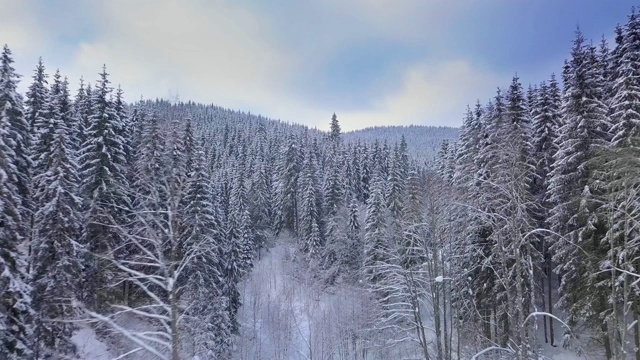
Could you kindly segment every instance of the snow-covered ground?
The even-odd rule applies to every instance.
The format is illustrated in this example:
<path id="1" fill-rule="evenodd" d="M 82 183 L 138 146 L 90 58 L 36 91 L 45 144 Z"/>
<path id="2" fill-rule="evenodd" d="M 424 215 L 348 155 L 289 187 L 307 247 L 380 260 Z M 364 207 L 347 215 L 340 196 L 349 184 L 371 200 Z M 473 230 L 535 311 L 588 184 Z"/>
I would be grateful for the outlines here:
<path id="1" fill-rule="evenodd" d="M 310 276 L 304 266 L 296 266 L 292 260 L 295 253 L 293 245 L 286 241 L 281 241 L 265 253 L 241 286 L 243 305 L 240 310 L 241 335 L 237 338 L 234 358 L 239 360 L 260 359 L 288 360 L 342 358 L 354 358 L 345 356 L 357 351 L 360 359 L 395 359 L 399 353 L 411 353 L 410 346 L 403 349 L 379 349 L 365 348 L 363 329 L 370 325 L 372 305 L 366 291 L 352 286 L 342 286 L 326 287 Z M 543 329 L 540 329 L 539 339 L 542 360 L 599 360 L 604 358 L 589 342 L 589 334 L 579 334 L 582 354 L 558 346 L 554 347 L 544 343 Z M 556 329 L 556 344 L 560 344 L 563 332 L 559 325 Z M 349 335 L 353 341 L 345 340 Z M 425 319 L 428 324 L 431 319 Z"/>
<path id="2" fill-rule="evenodd" d="M 374 304 L 368 291 L 359 287 L 347 285 L 326 286 L 323 281 L 312 276 L 314 271 L 308 267 L 305 261 L 294 261 L 295 247 L 290 240 L 280 238 L 278 243 L 262 256 L 247 279 L 241 284 L 242 304 L 238 317 L 242 331 L 235 344 L 234 360 L 258 360 L 347 359 L 412 359 L 418 352 L 415 344 L 407 342 L 388 347 L 374 346 L 382 342 L 371 338 L 374 318 Z"/>
<path id="3" fill-rule="evenodd" d="M 295 251 L 290 239 L 278 243 L 267 252 L 263 252 L 248 277 L 241 284 L 242 306 L 239 312 L 240 334 L 236 339 L 233 358 L 237 360 L 261 360 L 341 359 L 346 358 L 379 359 L 411 358 L 398 356 L 413 353 L 411 345 L 383 349 L 372 348 L 365 329 L 371 326 L 373 305 L 367 291 L 352 286 L 342 285 L 327 287 L 312 277 L 304 265 L 296 265 L 293 259 Z M 108 340 L 99 338 L 90 326 L 82 325 L 72 338 L 80 353 L 78 360 L 110 360 L 134 348 L 127 341 L 111 335 Z M 579 356 L 575 352 L 545 344 L 542 329 L 540 329 L 539 340 L 542 347 L 541 360 L 599 360 L 605 358 L 588 346 L 586 333 L 581 335 L 583 354 Z M 128 360 L 151 360 L 152 356 L 143 352 L 138 352 L 124 358 Z M 131 319 L 122 319 L 123 325 L 137 328 L 144 327 L 144 323 Z M 556 328 L 556 345 L 561 343 L 562 329 Z"/>
<path id="4" fill-rule="evenodd" d="M 238 317 L 241 327 L 241 333 L 236 342 L 235 359 L 272 359 L 277 360 L 324 359 L 337 352 L 343 354 L 365 351 L 361 331 L 362 325 L 368 318 L 366 303 L 369 295 L 364 291 L 349 287 L 322 288 L 321 282 L 316 281 L 303 269 L 297 268 L 292 260 L 294 253 L 293 246 L 286 243 L 280 243 L 262 255 L 262 259 L 256 263 L 251 275 L 242 283 L 241 291 L 243 304 Z"/>
<path id="5" fill-rule="evenodd" d="M 106 344 L 98 339 L 97 335 L 91 327 L 87 325 L 81 325 L 79 329 L 74 334 L 72 338 L 73 343 L 75 344 L 78 350 L 79 354 L 78 360 L 111 360 L 113 357 L 108 350 Z"/>

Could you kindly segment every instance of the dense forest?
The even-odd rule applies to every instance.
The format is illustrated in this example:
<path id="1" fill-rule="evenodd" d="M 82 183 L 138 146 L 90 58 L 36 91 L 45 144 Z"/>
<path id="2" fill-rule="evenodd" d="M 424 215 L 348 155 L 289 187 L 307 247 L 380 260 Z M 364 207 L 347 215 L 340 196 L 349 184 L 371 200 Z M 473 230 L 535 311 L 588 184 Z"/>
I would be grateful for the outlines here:
<path id="1" fill-rule="evenodd" d="M 625 24 L 615 28 L 615 44 L 590 42 L 578 31 L 561 73 L 525 90 L 517 77 L 486 103 L 468 107 L 458 140 L 444 141 L 434 165 L 409 155 L 407 140 L 347 140 L 334 113 L 329 133 L 210 105 L 151 99 L 126 104 L 123 90 L 112 85 L 105 66 L 94 83 L 81 81 L 75 95 L 61 73 L 48 74 L 42 60 L 36 65 L 26 94 L 20 94 L 11 51 L 5 44 L 0 61 L 0 347 L 0 359 L 75 359 L 81 355 L 74 337 L 80 329 L 90 329 L 106 342 L 120 341 L 109 350 L 116 358 L 199 359 L 541 359 L 554 347 L 572 354 L 611 359 L 640 358 L 640 202 L 638 132 L 640 128 L 640 14 L 632 10 Z M 303 284 L 286 297 L 280 297 L 282 282 Z M 287 276 L 269 278 L 286 262 Z"/>
<path id="2" fill-rule="evenodd" d="M 451 142 L 456 141 L 459 136 L 459 129 L 451 127 L 440 127 L 412 125 L 408 126 L 388 126 L 370 127 L 360 130 L 345 132 L 343 137 L 346 142 L 355 142 L 360 141 L 373 143 L 377 140 L 385 140 L 391 143 L 401 142 L 404 136 L 407 145 L 408 155 L 417 161 L 422 163 L 426 162 L 431 165 L 441 147 L 441 144 L 446 141 Z"/>

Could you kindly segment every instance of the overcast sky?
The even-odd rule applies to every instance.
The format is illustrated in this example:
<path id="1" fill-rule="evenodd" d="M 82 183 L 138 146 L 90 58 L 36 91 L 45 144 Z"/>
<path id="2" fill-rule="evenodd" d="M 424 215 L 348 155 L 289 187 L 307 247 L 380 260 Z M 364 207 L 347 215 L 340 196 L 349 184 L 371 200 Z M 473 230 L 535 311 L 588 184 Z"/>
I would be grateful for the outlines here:
<path id="1" fill-rule="evenodd" d="M 75 87 L 81 75 L 94 82 L 104 62 L 114 84 L 121 84 L 129 101 L 160 97 L 209 103 L 327 129 L 332 112 L 336 112 L 343 128 L 347 130 L 379 125 L 421 124 L 459 126 L 466 106 L 480 98 L 483 102 L 493 95 L 497 86 L 506 86 L 516 71 L 525 86 L 546 79 L 553 72 L 559 73 L 563 61 L 568 55 L 576 26 L 580 26 L 587 37 L 599 41 L 602 35 L 612 40 L 615 23 L 624 23 L 633 2 L 621 0 L 342 0 L 128 0 L 85 1 L 81 0 L 0 0 L 0 43 L 7 43 L 13 51 L 17 70 L 23 75 L 22 90 L 27 86 L 38 58 L 42 56 L 49 73 L 59 68 Z"/>

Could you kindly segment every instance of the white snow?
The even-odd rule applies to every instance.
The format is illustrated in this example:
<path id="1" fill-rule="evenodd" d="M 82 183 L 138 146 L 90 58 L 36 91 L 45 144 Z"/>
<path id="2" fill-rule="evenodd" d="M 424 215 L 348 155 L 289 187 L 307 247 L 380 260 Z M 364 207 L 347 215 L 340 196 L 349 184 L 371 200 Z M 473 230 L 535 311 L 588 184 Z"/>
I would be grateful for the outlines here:
<path id="1" fill-rule="evenodd" d="M 89 325 L 81 325 L 79 330 L 76 331 L 72 337 L 73 342 L 77 347 L 79 356 L 77 360 L 110 360 L 113 358 L 107 349 L 107 346 L 97 338 L 95 331 Z"/>

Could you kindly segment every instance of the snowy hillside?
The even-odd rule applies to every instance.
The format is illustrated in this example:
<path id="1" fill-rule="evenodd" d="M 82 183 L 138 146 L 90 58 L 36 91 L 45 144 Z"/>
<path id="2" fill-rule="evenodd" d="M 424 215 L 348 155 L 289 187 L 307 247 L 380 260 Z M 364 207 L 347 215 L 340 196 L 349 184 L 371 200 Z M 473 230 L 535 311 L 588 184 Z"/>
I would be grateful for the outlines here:
<path id="1" fill-rule="evenodd" d="M 404 135 L 409 154 L 415 159 L 425 161 L 430 161 L 434 159 L 441 147 L 442 142 L 446 140 L 454 143 L 458 138 L 460 129 L 451 127 L 437 127 L 429 126 L 411 125 L 409 126 L 395 126 L 373 127 L 355 131 L 347 132 L 343 135 L 346 141 L 354 141 L 373 142 L 377 140 L 382 142 L 386 140 L 390 144 L 399 143 Z"/>

